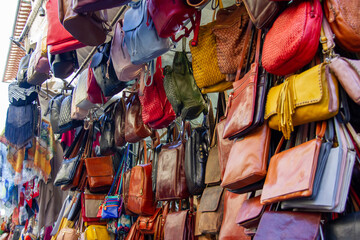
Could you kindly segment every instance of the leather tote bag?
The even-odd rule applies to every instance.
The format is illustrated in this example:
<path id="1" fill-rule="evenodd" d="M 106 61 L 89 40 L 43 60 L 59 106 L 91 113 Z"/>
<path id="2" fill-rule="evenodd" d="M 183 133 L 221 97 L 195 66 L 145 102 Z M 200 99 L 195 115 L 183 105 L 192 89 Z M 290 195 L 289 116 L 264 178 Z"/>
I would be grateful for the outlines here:
<path id="1" fill-rule="evenodd" d="M 97 49 L 97 53 L 93 57 L 90 66 L 93 70 L 96 81 L 100 87 L 103 93 L 106 97 L 110 97 L 118 93 L 122 90 L 127 87 L 126 83 L 118 80 L 114 67 L 112 63 L 112 59 L 110 58 L 111 42 L 106 43 L 101 45 Z"/>
<path id="2" fill-rule="evenodd" d="M 225 171 L 221 185 L 221 187 L 235 190 L 255 183 L 265 178 L 267 170 L 267 164 L 269 156 L 269 151 L 271 134 L 270 129 L 265 123 L 244 137 L 236 140 L 232 146 L 226 166 Z"/>
<path id="3" fill-rule="evenodd" d="M 194 240 L 194 228 L 195 216 L 193 213 L 193 208 L 194 207 L 190 206 L 190 210 L 186 210 L 174 212 L 170 212 L 166 217 L 164 228 L 164 240 L 178 239 L 185 240 Z"/>
<path id="4" fill-rule="evenodd" d="M 265 38 L 262 56 L 262 63 L 265 69 L 270 73 L 277 75 L 285 75 L 293 73 L 303 67 L 311 61 L 315 55 L 318 48 L 323 13 L 322 12 L 322 8 L 319 0 L 312 1 L 307 0 L 305 1 L 296 1 L 283 11 L 275 21 Z M 297 32 L 295 40 L 293 33 Z"/>
<path id="5" fill-rule="evenodd" d="M 157 165 L 156 193 L 156 200 L 158 201 L 173 200 L 184 199 L 190 196 L 187 188 L 185 172 L 184 166 L 185 156 L 185 151 L 186 141 L 185 134 L 190 135 L 190 124 L 186 123 L 183 131 L 180 138 L 171 143 L 165 144 L 162 146 Z"/>
<path id="6" fill-rule="evenodd" d="M 148 62 L 167 52 L 173 46 L 169 38 L 163 38 L 159 37 L 154 25 L 154 23 L 150 16 L 148 16 L 147 4 L 148 4 L 146 0 L 142 0 L 130 3 L 131 8 L 127 10 L 124 16 L 124 24 L 123 29 L 125 33 L 125 43 L 128 49 L 131 59 L 131 63 L 139 65 Z"/>
<path id="7" fill-rule="evenodd" d="M 47 45 L 49 49 L 48 52 L 53 55 L 67 52 L 81 48 L 86 45 L 76 39 L 64 28 L 59 19 L 59 14 L 58 9 L 59 11 L 58 2 L 59 0 L 50 0 L 46 2 L 46 12 L 48 25 L 47 36 Z"/>
<path id="8" fill-rule="evenodd" d="M 284 136 L 281 140 L 275 152 L 270 161 L 267 175 L 265 181 L 261 197 L 261 203 L 264 204 L 272 203 L 284 200 L 311 196 L 313 193 L 313 186 L 318 159 L 323 137 L 326 129 L 326 120 L 321 123 L 318 123 L 316 127 L 316 138 L 289 149 L 282 152 L 280 152 L 280 148 L 284 140 Z M 297 156 L 295 157 L 289 157 L 291 156 Z"/>
<path id="9" fill-rule="evenodd" d="M 336 115 L 339 108 L 339 98 L 338 83 L 334 75 L 329 72 L 328 65 L 323 63 L 313 67 L 306 71 L 300 74 L 290 76 L 282 84 L 272 87 L 267 94 L 267 99 L 265 109 L 265 116 L 264 118 L 269 120 L 268 123 L 270 128 L 282 131 L 286 139 L 290 139 L 289 138 L 294 126 L 296 126 L 311 122 L 326 120 Z"/>
<path id="10" fill-rule="evenodd" d="M 103 10 L 95 12 L 89 12 L 86 14 L 79 14 L 73 11 L 73 0 L 59 0 L 59 19 L 62 24 L 67 31 L 78 40 L 83 43 L 89 46 L 97 46 L 105 42 L 107 33 L 109 30 L 105 26 L 107 19 L 107 14 L 106 10 Z"/>
<path id="11" fill-rule="evenodd" d="M 359 22 L 359 16 L 356 11 L 360 8 L 359 2 L 355 0 L 348 1 L 338 0 L 326 0 L 324 4 L 324 13 L 329 23 L 331 28 L 335 35 L 335 41 L 344 49 L 351 52 L 360 52 L 360 36 L 359 31 L 360 27 Z"/>
<path id="12" fill-rule="evenodd" d="M 127 82 L 133 80 L 143 80 L 145 72 L 145 64 L 136 65 L 131 62 L 131 60 L 128 49 L 125 43 L 125 33 L 123 29 L 124 24 L 122 19 L 120 21 L 116 23 L 114 30 L 114 36 L 111 44 L 110 57 L 114 67 L 115 72 L 117 77 L 119 81 Z"/>
<path id="13" fill-rule="evenodd" d="M 100 10 L 108 9 L 118 7 L 126 4 L 130 2 L 130 0 L 73 0 L 73 3 L 72 8 L 75 12 L 80 13 L 92 12 Z"/>

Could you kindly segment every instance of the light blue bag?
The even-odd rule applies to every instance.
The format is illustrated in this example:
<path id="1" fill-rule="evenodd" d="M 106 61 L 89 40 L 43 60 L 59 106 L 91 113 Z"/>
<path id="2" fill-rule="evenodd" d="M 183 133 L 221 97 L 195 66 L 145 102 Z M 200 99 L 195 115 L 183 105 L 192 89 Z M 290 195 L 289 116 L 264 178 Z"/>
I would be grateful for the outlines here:
<path id="1" fill-rule="evenodd" d="M 146 63 L 152 60 L 165 53 L 169 50 L 174 46 L 169 38 L 160 38 L 156 30 L 153 21 L 149 15 L 148 17 L 147 4 L 146 0 L 141 0 L 134 3 L 132 2 L 128 4 L 132 7 L 125 13 L 124 20 L 124 24 L 123 29 L 125 33 L 125 43 L 127 47 L 131 60 L 132 64 L 141 64 Z"/>

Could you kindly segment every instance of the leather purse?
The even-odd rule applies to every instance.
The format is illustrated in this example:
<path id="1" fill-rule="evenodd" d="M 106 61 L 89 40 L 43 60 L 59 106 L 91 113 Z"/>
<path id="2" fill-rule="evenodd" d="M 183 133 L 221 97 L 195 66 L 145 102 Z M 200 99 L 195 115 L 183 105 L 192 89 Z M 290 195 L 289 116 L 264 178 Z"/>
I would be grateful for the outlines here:
<path id="1" fill-rule="evenodd" d="M 284 141 L 284 137 L 283 136 L 275 152 L 270 161 L 270 162 L 261 197 L 261 203 L 264 204 L 272 203 L 284 200 L 311 196 L 313 193 L 313 186 L 318 159 L 323 137 L 326 129 L 326 120 L 321 123 L 318 123 L 316 127 L 316 138 L 289 149 L 282 152 L 279 151 Z"/>
<path id="2" fill-rule="evenodd" d="M 88 102 L 89 101 L 94 104 L 105 104 L 107 101 L 107 99 L 102 92 L 102 91 L 96 80 L 94 73 L 92 68 L 90 67 L 91 63 L 90 64 L 88 68 L 87 81 L 86 89 L 87 95 Z"/>
<path id="3" fill-rule="evenodd" d="M 131 169 L 130 184 L 128 194 L 128 198 L 127 209 L 134 213 L 138 215 L 154 215 L 156 208 L 156 203 L 154 200 L 152 189 L 152 181 L 151 177 L 152 171 L 152 164 L 148 162 L 147 154 L 147 150 L 146 143 L 144 140 L 143 146 L 144 160 L 144 164 L 142 164 L 135 166 Z"/>
<path id="4" fill-rule="evenodd" d="M 316 239 L 319 233 L 319 229 L 321 217 L 321 214 L 317 213 L 295 212 L 274 212 L 266 211 L 263 215 L 255 235 L 254 240 L 258 240 L 283 239 Z M 299 228 L 300 224 L 303 227 Z"/>
<path id="5" fill-rule="evenodd" d="M 63 79 L 65 79 L 71 75 L 75 70 L 79 68 L 79 62 L 78 64 L 77 54 L 75 50 L 72 51 L 66 52 L 52 55 L 49 51 L 48 54 L 48 58 L 50 61 L 50 68 L 55 77 Z"/>
<path id="6" fill-rule="evenodd" d="M 89 86 L 88 85 L 88 75 L 89 71 L 87 69 L 82 72 L 81 72 L 76 86 L 74 91 L 76 91 L 76 93 L 73 93 L 73 104 L 77 107 L 86 110 L 88 110 L 95 107 L 94 102 L 93 104 L 90 100 L 89 102 L 89 96 L 87 90 Z"/>
<path id="7" fill-rule="evenodd" d="M 157 209 L 153 215 L 149 217 L 144 216 L 140 216 L 135 224 L 139 232 L 145 235 L 152 235 L 154 236 L 154 240 L 160 240 L 164 239 L 164 229 L 165 221 L 169 211 L 169 203 L 166 203 L 165 205 L 160 208 L 157 208 Z"/>
<path id="8" fill-rule="evenodd" d="M 81 0 L 73 0 L 73 4 L 72 7 L 73 11 L 77 12 L 78 13 L 83 13 L 90 12 L 107 9 L 118 7 L 126 4 L 131 1 L 129 0 Z"/>
<path id="9" fill-rule="evenodd" d="M 38 97 L 38 93 L 39 89 L 37 86 L 31 86 L 28 88 L 20 87 L 17 82 L 13 81 L 15 82 L 10 83 L 8 87 L 8 99 L 10 104 L 11 102 L 11 105 L 18 106 L 23 106 L 28 105 L 35 101 Z"/>
<path id="10" fill-rule="evenodd" d="M 106 227 L 107 226 L 95 225 L 89 225 L 85 230 L 85 239 L 88 240 L 99 240 L 97 239 L 105 240 L 109 240 L 111 239 Z"/>
<path id="11" fill-rule="evenodd" d="M 125 125 L 125 141 L 131 143 L 135 143 L 151 135 L 151 129 L 145 124 L 144 123 L 142 119 L 142 109 L 138 94 L 136 93 L 132 93 L 129 97 L 126 102 Z"/>
<path id="12" fill-rule="evenodd" d="M 140 80 L 144 79 L 145 69 L 145 64 L 136 65 L 131 62 L 131 60 L 128 49 L 125 43 L 125 33 L 123 29 L 124 24 L 122 19 L 116 23 L 114 30 L 114 36 L 111 45 L 110 53 L 110 57 L 114 67 L 115 72 L 117 77 L 120 81 L 127 82 L 135 79 Z"/>
<path id="13" fill-rule="evenodd" d="M 56 240 L 78 240 L 80 234 L 77 229 L 66 227 L 60 230 L 58 235 L 57 236 Z"/>
<path id="14" fill-rule="evenodd" d="M 221 181 L 221 172 L 219 162 L 219 157 L 217 141 L 216 128 L 216 124 L 214 131 L 214 136 L 212 137 L 212 141 L 209 149 L 208 156 L 206 163 L 205 174 L 204 183 L 207 185 L 219 185 Z"/>
<path id="15" fill-rule="evenodd" d="M 210 234 L 215 235 L 219 233 L 221 225 L 223 219 L 224 203 L 224 196 L 225 196 L 223 187 L 218 186 L 214 186 L 210 187 L 206 187 L 204 191 L 201 198 L 200 203 L 197 214 L 201 213 L 200 215 L 197 227 L 202 234 Z"/>
<path id="16" fill-rule="evenodd" d="M 74 38 L 62 25 L 59 20 L 59 16 L 58 9 L 59 11 L 58 2 L 60 0 L 50 0 L 46 2 L 46 13 L 48 25 L 47 36 L 47 45 L 49 49 L 48 53 L 53 55 L 68 52 L 86 46 L 84 44 Z"/>
<path id="17" fill-rule="evenodd" d="M 156 193 L 155 194 L 157 201 L 172 200 L 184 199 L 190 196 L 187 188 L 185 172 L 184 168 L 186 140 L 185 135 L 186 134 L 190 135 L 190 125 L 187 121 L 184 125 L 184 129 L 179 139 L 171 143 L 165 144 L 162 146 L 157 165 Z"/>
<path id="18" fill-rule="evenodd" d="M 162 66 L 161 57 L 158 57 L 156 61 L 156 70 L 154 74 L 147 79 L 147 82 L 150 80 L 150 83 L 146 83 L 142 96 L 140 93 L 139 97 L 142 107 L 142 113 L 141 115 L 144 123 L 155 129 L 160 129 L 166 127 L 176 119 L 176 115 L 171 105 L 166 96 L 163 83 L 163 73 Z M 151 65 L 155 63 L 152 62 Z"/>
<path id="19" fill-rule="evenodd" d="M 89 12 L 86 14 L 79 14 L 73 11 L 74 4 L 72 0 L 59 0 L 59 19 L 62 24 L 67 31 L 75 38 L 81 42 L 89 46 L 97 46 L 105 42 L 108 29 L 104 27 L 104 23 L 106 23 L 107 19 L 107 14 L 106 10 L 103 10 L 95 12 Z"/>
<path id="20" fill-rule="evenodd" d="M 110 97 L 118 93 L 122 90 L 127 87 L 127 83 L 120 81 L 117 77 L 114 67 L 112 63 L 112 59 L 110 57 L 110 52 L 111 42 L 108 42 L 97 47 L 97 52 L 93 57 L 90 66 L 93 70 L 96 81 L 101 89 L 103 94 L 107 97 Z"/>
<path id="21" fill-rule="evenodd" d="M 181 116 L 182 119 L 189 120 L 197 118 L 202 112 L 206 113 L 206 103 L 200 91 L 195 82 L 191 65 L 186 55 L 184 48 L 182 52 L 176 52 L 174 58 L 172 67 L 168 66 L 165 66 L 164 71 L 164 87 L 166 95 L 171 105 L 177 116 Z"/>
<path id="22" fill-rule="evenodd" d="M 46 46 L 46 34 L 45 36 L 41 36 L 37 43 L 34 51 L 31 55 L 29 62 L 29 66 L 27 72 L 27 82 L 32 85 L 40 85 L 45 81 L 50 78 L 50 67 L 49 62 L 47 57 Z M 45 53 L 42 52 L 45 47 Z"/>
<path id="23" fill-rule="evenodd" d="M 81 194 L 81 212 L 82 218 L 84 222 L 98 222 L 101 220 L 97 216 L 98 211 L 99 207 L 103 202 L 105 198 L 106 194 L 92 194 L 88 192 L 86 192 Z"/>
<path id="24" fill-rule="evenodd" d="M 148 10 L 151 17 L 153 21 L 158 34 L 161 38 L 171 37 L 176 41 L 180 40 L 182 36 L 183 37 L 188 37 L 191 31 L 194 30 L 194 44 L 196 44 L 197 40 L 196 38 L 198 34 L 200 23 L 201 16 L 201 12 L 195 8 L 188 6 L 184 1 L 180 0 L 171 1 L 161 0 L 148 0 Z M 178 31 L 185 29 L 185 34 L 175 39 L 175 35 Z M 192 24 L 190 29 L 185 28 L 185 23 L 188 19 Z M 196 15 L 195 19 L 194 20 L 193 15 Z"/>
<path id="25" fill-rule="evenodd" d="M 148 15 L 147 4 L 148 6 L 148 1 L 144 0 L 140 0 L 140 1 L 128 3 L 132 7 L 128 10 L 127 10 L 124 16 L 124 24 L 123 29 L 125 33 L 125 43 L 128 49 L 131 59 L 131 63 L 139 65 L 150 61 L 165 53 L 172 48 L 172 44 L 168 38 L 163 38 L 159 37 L 157 32 L 155 28 L 153 20 Z"/>
<path id="26" fill-rule="evenodd" d="M 265 178 L 267 170 L 267 164 L 269 156 L 269 151 L 271 135 L 270 128 L 265 123 L 244 137 L 236 140 L 232 146 L 229 155 L 221 185 L 221 187 L 235 190 L 255 183 Z"/>
<path id="27" fill-rule="evenodd" d="M 114 178 L 112 158 L 111 156 L 106 156 L 102 157 L 89 157 L 85 158 L 85 163 L 88 179 L 89 188 L 91 192 L 106 191 L 110 188 Z"/>
<path id="28" fill-rule="evenodd" d="M 325 237 L 330 240 L 341 239 L 356 239 L 359 234 L 360 234 L 359 229 L 359 212 L 355 212 L 345 215 L 341 216 L 337 219 L 328 221 L 325 225 L 324 232 Z"/>
<path id="29" fill-rule="evenodd" d="M 29 63 L 31 56 L 31 52 L 28 53 L 20 59 L 20 60 L 17 73 L 16 79 L 20 87 L 22 87 L 26 88 L 30 87 L 28 83 L 27 82 L 27 74 Z"/>
<path id="30" fill-rule="evenodd" d="M 104 110 L 104 114 L 100 117 L 100 129 L 101 135 L 99 140 L 100 146 L 100 151 L 101 155 L 105 156 L 112 155 L 116 152 L 115 137 L 114 138 L 115 127 L 115 123 L 114 118 L 116 107 L 117 102 L 111 104 Z"/>
<path id="31" fill-rule="evenodd" d="M 223 220 L 221 226 L 219 235 L 219 239 L 231 239 L 246 240 L 250 240 L 251 238 L 245 234 L 244 229 L 244 228 L 236 224 L 236 218 L 239 211 L 239 210 L 246 199 L 246 194 L 237 194 L 227 191 L 223 194 L 225 195 L 224 200 L 224 207 Z"/>
<path id="32" fill-rule="evenodd" d="M 324 12 L 325 16 L 330 24 L 330 26 L 336 37 L 335 38 L 336 42 L 343 48 L 348 51 L 353 52 L 360 52 L 360 36 L 359 32 L 360 26 L 358 23 L 359 21 L 359 17 L 355 9 L 359 9 L 360 6 L 358 1 L 353 0 L 349 1 L 333 0 L 326 0 L 324 3 Z"/>
<path id="33" fill-rule="evenodd" d="M 267 72 L 277 75 L 286 75 L 294 72 L 300 69 L 310 62 L 315 55 L 319 45 L 319 41 L 322 18 L 322 8 L 319 0 L 312 1 L 306 0 L 308 1 L 298 1 L 293 3 L 280 14 L 270 29 L 265 38 L 262 56 L 262 63 Z M 297 32 L 296 38 L 293 37 L 293 32 Z M 287 31 L 284 33 L 284 28 Z"/>
<path id="34" fill-rule="evenodd" d="M 71 109 L 71 119 L 78 120 L 84 120 L 88 114 L 89 112 L 89 110 L 83 109 L 79 107 L 77 107 L 75 103 L 77 92 L 77 85 L 73 90 L 72 94 Z"/>
<path id="35" fill-rule="evenodd" d="M 229 7 L 220 9 L 217 13 L 216 20 L 216 24 L 212 28 L 212 32 L 215 36 L 216 44 L 216 53 L 218 66 L 221 73 L 226 74 L 233 74 L 237 71 L 243 49 L 249 47 L 245 40 L 246 36 L 246 31 L 248 24 L 250 20 L 249 16 L 244 5 L 240 3 L 240 7 L 236 4 L 232 5 Z M 250 48 L 251 55 L 250 59 L 254 58 L 255 50 L 254 52 L 255 44 L 248 48 Z M 240 68 L 244 68 L 249 63 L 245 60 Z"/>
<path id="36" fill-rule="evenodd" d="M 63 133 L 80 126 L 84 123 L 83 122 L 82 120 L 75 120 L 71 118 L 71 112 L 72 96 L 70 95 L 65 97 L 61 104 L 59 116 L 59 132 L 57 133 Z"/>
<path id="37" fill-rule="evenodd" d="M 269 119 L 268 123 L 270 128 L 282 131 L 286 139 L 289 138 L 294 126 L 296 126 L 311 122 L 319 121 L 328 119 L 334 116 L 338 113 L 339 105 L 339 98 L 338 83 L 334 75 L 329 73 L 328 65 L 322 63 L 300 74 L 288 77 L 282 84 L 272 87 L 267 94 L 267 99 L 265 109 L 265 119 Z"/>
<path id="38" fill-rule="evenodd" d="M 256 196 L 258 197 L 253 197 L 246 200 L 245 200 L 240 209 L 236 218 L 236 223 L 245 228 L 257 228 L 258 225 L 263 214 L 265 210 L 265 206 L 260 203 L 260 196 Z"/>
<path id="39" fill-rule="evenodd" d="M 265 0 L 255 0 L 257 1 L 251 0 L 243 0 L 243 2 L 249 15 L 251 20 L 255 26 L 259 29 L 263 29 L 269 26 L 276 18 L 280 10 L 279 4 L 271 1 Z"/>
<path id="40" fill-rule="evenodd" d="M 117 102 L 115 108 L 115 113 L 114 120 L 115 128 L 114 137 L 115 145 L 118 147 L 124 146 L 126 144 L 125 137 L 125 118 L 126 108 L 124 99 L 122 96 Z"/>

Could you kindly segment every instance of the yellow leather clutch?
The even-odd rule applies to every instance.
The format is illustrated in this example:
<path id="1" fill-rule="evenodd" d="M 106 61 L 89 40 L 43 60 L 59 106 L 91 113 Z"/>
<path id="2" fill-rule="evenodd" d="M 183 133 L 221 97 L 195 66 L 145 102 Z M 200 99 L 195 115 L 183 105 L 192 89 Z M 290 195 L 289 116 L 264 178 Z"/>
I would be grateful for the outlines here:
<path id="1" fill-rule="evenodd" d="M 106 226 L 100 225 L 91 225 L 87 227 L 85 231 L 85 239 L 88 240 L 110 240 L 110 237 Z"/>
<path id="2" fill-rule="evenodd" d="M 339 109 L 339 97 L 338 82 L 334 75 L 331 73 L 327 64 L 322 63 L 300 74 L 289 76 L 283 83 L 273 87 L 268 92 L 264 118 L 269 120 L 268 123 L 270 128 L 277 130 L 282 131 L 286 139 L 290 139 L 290 133 L 294 130 L 294 126 L 302 125 L 307 123 L 329 119 L 337 114 Z"/>

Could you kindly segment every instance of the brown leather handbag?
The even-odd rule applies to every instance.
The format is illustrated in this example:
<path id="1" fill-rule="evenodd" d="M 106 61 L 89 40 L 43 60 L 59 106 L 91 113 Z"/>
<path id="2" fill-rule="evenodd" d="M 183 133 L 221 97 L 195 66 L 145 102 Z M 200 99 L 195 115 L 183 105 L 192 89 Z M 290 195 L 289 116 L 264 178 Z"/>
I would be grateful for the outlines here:
<path id="1" fill-rule="evenodd" d="M 319 154 L 322 142 L 326 129 L 326 120 L 321 123 L 317 123 L 316 130 L 316 138 L 284 151 L 280 153 L 280 149 L 284 141 L 284 137 L 283 136 L 274 154 L 271 158 L 261 197 L 261 204 L 267 204 L 295 198 L 308 197 L 312 195 L 313 186 L 318 159 Z"/>
<path id="2" fill-rule="evenodd" d="M 144 162 L 146 164 L 141 164 L 136 166 L 131 169 L 130 183 L 129 187 L 128 196 L 127 208 L 132 212 L 138 215 L 143 215 L 147 216 L 155 214 L 156 209 L 156 204 L 152 190 L 152 164 L 148 162 L 147 153 L 147 149 L 145 140 L 143 144 Z"/>
<path id="3" fill-rule="evenodd" d="M 265 206 L 260 203 L 260 196 L 256 196 L 258 197 L 253 197 L 246 200 L 244 202 L 240 209 L 236 218 L 236 223 L 245 228 L 256 228 L 258 225 L 263 214 L 265 210 Z"/>
<path id="4" fill-rule="evenodd" d="M 235 190 L 255 183 L 265 178 L 267 170 L 267 164 L 269 156 L 269 152 L 271 133 L 270 129 L 266 123 L 265 123 L 242 138 L 235 140 L 230 152 L 225 171 L 221 185 L 224 188 Z"/>
<path id="5" fill-rule="evenodd" d="M 151 131 L 150 127 L 145 124 L 144 123 L 142 119 L 141 112 L 142 112 L 141 108 L 141 104 L 137 93 L 132 93 L 126 102 L 125 128 L 125 138 L 126 142 L 133 143 L 135 143 L 151 135 Z"/>
<path id="6" fill-rule="evenodd" d="M 133 216 L 137 214 L 132 213 L 127 207 L 129 199 L 130 180 L 131 176 L 131 168 L 124 173 L 123 182 L 122 190 L 123 189 L 122 195 L 123 197 L 124 207 L 126 215 L 128 215 Z"/>
<path id="7" fill-rule="evenodd" d="M 224 203 L 224 193 L 223 195 L 224 189 L 219 186 L 214 186 L 212 187 L 207 187 L 204 191 L 201 198 L 200 203 L 197 214 L 201 213 L 199 219 L 198 223 L 198 227 L 199 231 L 203 234 L 210 234 L 215 235 L 219 233 L 221 225 L 223 219 Z"/>
<path id="8" fill-rule="evenodd" d="M 113 183 L 114 177 L 113 165 L 112 156 L 105 156 L 101 157 L 91 157 L 85 158 L 85 164 L 88 178 L 88 182 L 89 188 L 91 192 L 97 192 L 108 191 Z"/>
<path id="9" fill-rule="evenodd" d="M 255 235 L 254 240 L 262 240 L 285 239 L 292 239 L 296 240 L 305 239 L 318 239 L 319 229 L 321 217 L 320 213 L 291 212 L 282 211 L 278 212 L 266 211 L 263 215 Z"/>
<path id="10" fill-rule="evenodd" d="M 120 98 L 116 104 L 115 109 L 114 123 L 115 125 L 115 131 L 114 135 L 115 145 L 119 147 L 123 146 L 126 144 L 125 137 L 125 120 L 126 108 L 124 98 Z"/>
<path id="11" fill-rule="evenodd" d="M 144 216 L 139 216 L 136 223 L 137 227 L 137 228 L 142 234 L 149 235 L 149 234 L 154 236 L 153 240 L 163 240 L 164 238 L 164 228 L 166 217 L 169 211 L 169 203 L 166 203 L 162 208 L 158 208 L 155 212 L 154 215 L 148 217 Z"/>
<path id="12" fill-rule="evenodd" d="M 156 199 L 157 201 L 185 199 L 190 196 L 187 186 L 186 182 L 184 166 L 185 158 L 185 147 L 186 143 L 185 134 L 189 134 L 187 135 L 190 136 L 190 123 L 186 121 L 184 129 L 181 135 L 181 138 L 171 143 L 162 146 L 157 165 L 156 195 Z"/>
<path id="13" fill-rule="evenodd" d="M 276 2 L 271 1 L 267 0 L 243 0 L 243 2 L 247 10 L 251 20 L 256 27 L 256 28 L 261 29 L 265 28 L 271 24 L 274 21 L 280 10 L 280 5 Z"/>
<path id="14" fill-rule="evenodd" d="M 220 231 L 219 238 L 221 240 L 250 240 L 251 238 L 244 233 L 244 228 L 236 224 L 236 217 L 242 205 L 246 199 L 246 194 L 237 194 L 227 191 L 225 192 L 224 207 L 224 212 L 223 219 Z"/>
<path id="15" fill-rule="evenodd" d="M 219 68 L 221 73 L 226 74 L 232 74 L 236 73 L 240 59 L 242 50 L 247 47 L 245 40 L 246 30 L 250 19 L 244 4 L 240 3 L 239 7 L 235 4 L 229 7 L 220 9 L 217 13 L 216 24 L 212 27 L 212 31 L 216 38 L 216 50 Z M 251 60 L 255 53 L 254 48 L 250 48 L 252 49 L 252 55 Z M 245 68 L 247 62 L 244 60 L 242 68 Z"/>

